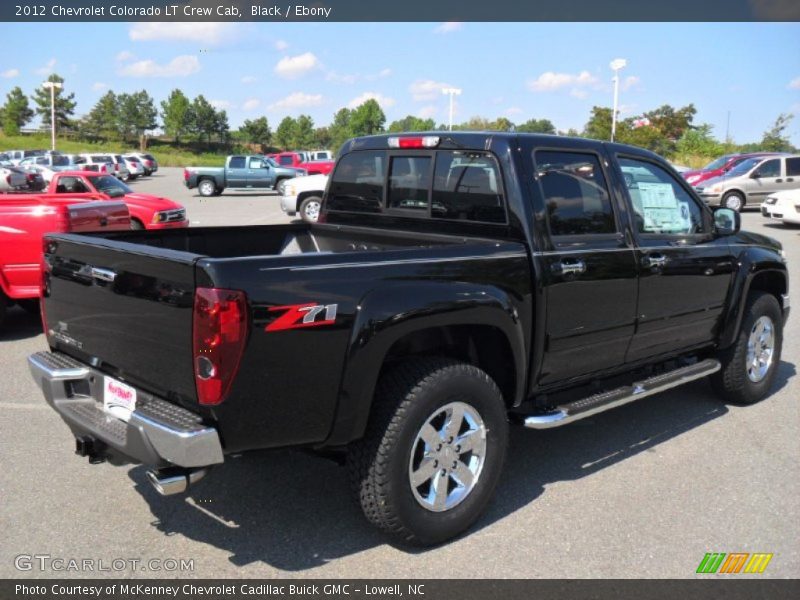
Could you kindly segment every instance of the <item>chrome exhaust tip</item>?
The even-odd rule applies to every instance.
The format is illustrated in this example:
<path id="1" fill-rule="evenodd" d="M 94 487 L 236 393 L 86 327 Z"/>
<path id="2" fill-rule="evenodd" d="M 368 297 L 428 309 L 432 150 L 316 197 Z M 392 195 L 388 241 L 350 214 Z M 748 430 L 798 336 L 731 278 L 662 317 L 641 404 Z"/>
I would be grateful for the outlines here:
<path id="1" fill-rule="evenodd" d="M 207 472 L 207 469 L 186 470 L 163 469 L 165 470 L 149 470 L 146 474 L 148 480 L 157 492 L 161 495 L 166 496 L 178 494 L 185 492 L 191 485 L 196 483 L 202 479 Z"/>

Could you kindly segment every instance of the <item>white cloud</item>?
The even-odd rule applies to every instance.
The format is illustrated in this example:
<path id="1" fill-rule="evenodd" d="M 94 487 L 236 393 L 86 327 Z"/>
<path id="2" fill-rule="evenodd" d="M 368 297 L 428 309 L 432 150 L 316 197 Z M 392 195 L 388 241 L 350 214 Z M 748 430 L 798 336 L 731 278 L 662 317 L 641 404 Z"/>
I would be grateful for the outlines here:
<path id="1" fill-rule="evenodd" d="M 441 34 L 446 34 L 454 32 L 460 30 L 463 26 L 463 22 L 443 22 L 434 29 L 434 33 Z"/>
<path id="2" fill-rule="evenodd" d="M 428 105 L 420 108 L 417 112 L 417 114 L 420 118 L 425 119 L 434 117 L 438 112 L 437 107 L 432 105 Z"/>
<path id="3" fill-rule="evenodd" d="M 119 74 L 123 76 L 136 77 L 184 77 L 198 72 L 201 68 L 200 63 L 197 57 L 192 55 L 182 55 L 176 57 L 166 64 L 159 64 L 150 59 L 134 62 L 126 65 L 120 68 Z"/>
<path id="4" fill-rule="evenodd" d="M 570 92 L 570 96 L 580 99 L 584 99 L 588 97 L 588 93 L 586 90 L 577 88 L 573 88 Z"/>
<path id="5" fill-rule="evenodd" d="M 118 53 L 115 57 L 117 61 L 122 62 L 126 62 L 134 59 L 137 57 L 131 52 L 126 50 Z"/>
<path id="6" fill-rule="evenodd" d="M 348 103 L 348 108 L 352 109 L 356 108 L 367 101 L 371 99 L 375 100 L 382 108 L 388 108 L 394 105 L 397 102 L 392 98 L 388 97 L 376 92 L 364 92 L 364 93 L 355 98 Z"/>
<path id="7" fill-rule="evenodd" d="M 35 72 L 39 75 L 48 75 L 54 71 L 54 68 L 57 62 L 56 58 L 52 58 L 42 67 L 38 68 Z"/>
<path id="8" fill-rule="evenodd" d="M 322 105 L 323 97 L 321 94 L 308 94 L 300 92 L 295 92 L 276 102 L 270 105 L 269 108 L 273 110 L 280 109 L 293 109 Z"/>
<path id="9" fill-rule="evenodd" d="M 14 68 L 1 72 L 0 75 L 4 78 L 13 78 L 19 76 L 20 72 L 18 69 Z"/>
<path id="10" fill-rule="evenodd" d="M 618 108 L 619 114 L 630 114 L 634 113 L 635 109 L 637 108 L 637 104 L 621 104 Z"/>
<path id="11" fill-rule="evenodd" d="M 378 73 L 378 77 L 381 78 L 385 78 L 391 76 L 392 72 L 392 68 L 384 68 Z"/>
<path id="12" fill-rule="evenodd" d="M 288 49 L 289 45 L 286 41 L 282 40 L 278 40 L 273 43 L 275 49 L 282 52 Z"/>
<path id="13" fill-rule="evenodd" d="M 288 56 L 281 59 L 275 67 L 274 71 L 278 76 L 290 79 L 297 78 L 315 69 L 320 67 L 320 63 L 316 56 L 311 51 L 303 54 L 291 57 Z"/>
<path id="14" fill-rule="evenodd" d="M 259 99 L 253 98 L 249 98 L 243 103 L 242 108 L 246 111 L 250 111 L 254 110 L 259 107 L 261 103 Z"/>
<path id="15" fill-rule="evenodd" d="M 95 91 L 101 91 L 108 88 L 108 84 L 101 82 L 97 82 L 92 85 L 92 90 Z"/>
<path id="16" fill-rule="evenodd" d="M 627 76 L 621 86 L 623 91 L 626 91 L 635 86 L 638 86 L 640 82 L 640 78 L 636 76 Z"/>
<path id="17" fill-rule="evenodd" d="M 798 77 L 794 79 L 788 84 L 788 88 L 793 89 L 800 89 L 800 77 Z"/>
<path id="18" fill-rule="evenodd" d="M 234 106 L 230 101 L 226 100 L 217 99 L 213 99 L 208 102 L 216 109 L 219 110 L 228 110 Z"/>
<path id="19" fill-rule="evenodd" d="M 257 81 L 257 77 L 253 76 L 245 76 L 241 78 L 241 83 L 246 84 L 251 84 L 256 82 Z"/>
<path id="20" fill-rule="evenodd" d="M 548 92 L 571 86 L 581 86 L 594 85 L 598 83 L 597 78 L 589 72 L 584 70 L 577 74 L 559 73 L 550 71 L 542 73 L 536 80 L 530 80 L 527 85 L 531 91 L 538 92 Z"/>
<path id="21" fill-rule="evenodd" d="M 132 25 L 129 30 L 129 38 L 134 41 L 154 41 L 158 40 L 175 41 L 189 41 L 212 45 L 216 45 L 233 39 L 235 32 L 235 23 L 205 22 L 171 22 L 167 23 L 159 22 L 140 22 Z"/>
<path id="22" fill-rule="evenodd" d="M 513 116 L 523 114 L 524 110 L 520 108 L 515 106 L 514 106 L 507 108 L 505 112 L 507 116 Z"/>
<path id="23" fill-rule="evenodd" d="M 442 94 L 442 89 L 451 87 L 453 87 L 446 83 L 429 80 L 416 80 L 409 86 L 409 90 L 411 93 L 414 101 L 431 101 L 439 98 Z"/>

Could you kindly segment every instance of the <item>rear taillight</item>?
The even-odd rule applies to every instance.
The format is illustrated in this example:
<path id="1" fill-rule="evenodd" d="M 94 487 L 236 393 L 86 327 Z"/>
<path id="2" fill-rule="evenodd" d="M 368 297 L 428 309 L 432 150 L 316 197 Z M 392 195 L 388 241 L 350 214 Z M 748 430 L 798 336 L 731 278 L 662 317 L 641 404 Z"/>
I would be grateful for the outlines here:
<path id="1" fill-rule="evenodd" d="M 188 181 L 189 177 L 189 171 L 186 169 L 184 169 L 183 174 L 184 180 L 187 181 Z"/>
<path id="2" fill-rule="evenodd" d="M 201 405 L 216 405 L 222 402 L 226 396 L 237 371 L 244 348 L 247 335 L 247 303 L 245 293 L 241 291 L 215 288 L 197 288 L 195 292 L 193 319 L 193 366 L 198 400 Z"/>
<path id="3" fill-rule="evenodd" d="M 71 224 L 68 212 L 69 208 L 62 208 L 56 211 L 56 232 L 69 232 L 71 229 Z"/>
<path id="4" fill-rule="evenodd" d="M 388 138 L 388 145 L 392 148 L 434 148 L 438 146 L 440 139 L 438 136 L 416 136 L 414 137 L 392 137 Z"/>
<path id="5" fill-rule="evenodd" d="M 10 186 L 11 182 L 11 178 L 12 178 L 10 174 L 6 176 L 6 181 Z"/>
<path id="6" fill-rule="evenodd" d="M 39 305 L 42 324 L 45 335 L 48 335 L 48 327 L 45 309 L 45 298 L 49 296 L 50 267 L 46 255 L 55 251 L 54 243 L 44 238 L 43 243 L 41 262 L 40 300 Z"/>

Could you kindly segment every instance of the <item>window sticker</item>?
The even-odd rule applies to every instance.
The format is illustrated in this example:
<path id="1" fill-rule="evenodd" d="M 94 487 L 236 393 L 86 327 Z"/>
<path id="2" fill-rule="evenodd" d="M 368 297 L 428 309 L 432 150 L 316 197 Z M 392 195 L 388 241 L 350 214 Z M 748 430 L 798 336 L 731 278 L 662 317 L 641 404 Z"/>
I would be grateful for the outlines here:
<path id="1" fill-rule="evenodd" d="M 668 183 L 653 183 L 639 182 L 638 186 L 644 215 L 644 232 L 683 232 L 691 230 L 691 216 L 688 202 L 680 201 L 676 198 L 672 184 Z"/>

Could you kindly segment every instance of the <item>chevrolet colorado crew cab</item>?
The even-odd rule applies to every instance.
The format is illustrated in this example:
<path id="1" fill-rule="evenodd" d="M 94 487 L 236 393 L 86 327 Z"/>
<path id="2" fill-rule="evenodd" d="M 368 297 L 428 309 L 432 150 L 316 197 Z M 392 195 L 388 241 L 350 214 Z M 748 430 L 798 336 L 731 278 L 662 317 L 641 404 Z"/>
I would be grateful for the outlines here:
<path id="1" fill-rule="evenodd" d="M 481 515 L 492 496 L 506 458 L 510 423 L 534 429 L 560 426 L 709 375 L 722 399 L 750 405 L 768 395 L 780 360 L 783 325 L 789 313 L 787 264 L 778 241 L 741 230 L 739 213 L 726 208 L 710 209 L 661 157 L 639 148 L 590 140 L 530 134 L 460 132 L 362 137 L 345 142 L 328 183 L 318 223 L 77 235 L 57 234 L 46 236 L 43 304 L 49 350 L 28 358 L 34 379 L 77 439 L 77 452 L 92 460 L 149 464 L 148 479 L 163 494 L 180 493 L 231 454 L 258 449 L 294 447 L 342 457 L 367 520 L 409 544 L 437 544 L 464 531 Z"/>

